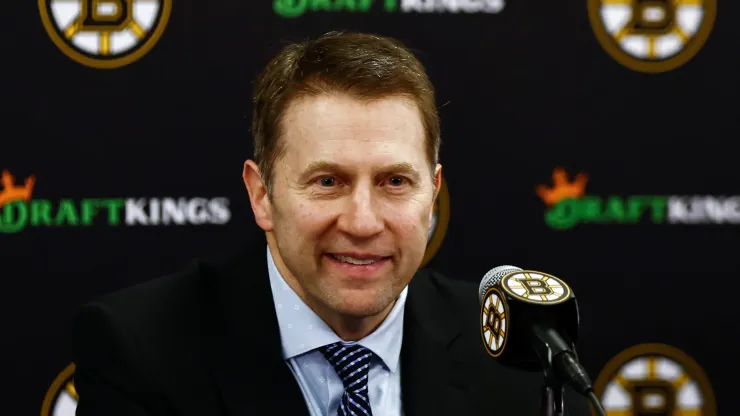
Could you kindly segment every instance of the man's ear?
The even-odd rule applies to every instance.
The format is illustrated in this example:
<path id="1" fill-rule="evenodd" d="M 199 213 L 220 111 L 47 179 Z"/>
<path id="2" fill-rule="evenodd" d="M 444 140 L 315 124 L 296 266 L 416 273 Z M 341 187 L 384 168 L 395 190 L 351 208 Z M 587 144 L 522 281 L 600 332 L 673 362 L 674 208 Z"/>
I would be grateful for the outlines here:
<path id="1" fill-rule="evenodd" d="M 272 208 L 271 204 L 265 183 L 262 179 L 258 166 L 253 160 L 248 160 L 244 163 L 243 174 L 243 179 L 249 195 L 251 205 L 257 225 L 267 233 L 273 230 Z"/>
<path id="2" fill-rule="evenodd" d="M 437 164 L 435 171 L 434 178 L 435 184 L 434 195 L 432 207 L 429 214 L 429 223 L 431 224 L 433 220 L 434 209 L 434 205 L 436 202 L 440 192 L 442 184 L 442 164 Z"/>

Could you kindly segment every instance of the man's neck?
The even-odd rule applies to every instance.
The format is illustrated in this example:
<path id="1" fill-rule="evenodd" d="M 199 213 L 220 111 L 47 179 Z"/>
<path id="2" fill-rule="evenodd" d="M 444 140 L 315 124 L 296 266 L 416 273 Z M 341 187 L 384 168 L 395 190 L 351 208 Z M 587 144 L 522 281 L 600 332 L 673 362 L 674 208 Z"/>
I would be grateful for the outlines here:
<path id="1" fill-rule="evenodd" d="M 273 260 L 278 271 L 286 283 L 307 306 L 318 316 L 344 341 L 357 341 L 365 337 L 370 334 L 378 328 L 390 313 L 393 308 L 395 301 L 388 305 L 384 310 L 377 314 L 363 317 L 355 317 L 339 314 L 332 310 L 322 303 L 315 300 L 305 292 L 297 279 L 291 273 L 283 261 L 279 251 L 273 233 L 266 233 L 267 241 Z"/>

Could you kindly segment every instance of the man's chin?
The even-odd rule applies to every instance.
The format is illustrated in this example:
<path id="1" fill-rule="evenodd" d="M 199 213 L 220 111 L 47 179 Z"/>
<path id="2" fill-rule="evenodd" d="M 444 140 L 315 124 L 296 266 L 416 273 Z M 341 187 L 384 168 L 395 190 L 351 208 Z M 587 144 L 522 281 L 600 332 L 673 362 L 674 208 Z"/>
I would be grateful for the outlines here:
<path id="1" fill-rule="evenodd" d="M 375 305 L 369 306 L 356 306 L 352 306 L 346 307 L 341 308 L 336 311 L 341 315 L 349 318 L 362 319 L 378 315 L 385 311 L 387 307 L 383 307 Z"/>
<path id="2" fill-rule="evenodd" d="M 394 302 L 395 298 L 389 297 L 386 299 L 378 299 L 377 297 L 357 296 L 358 294 L 355 293 L 346 295 L 342 298 L 339 305 L 334 308 L 336 312 L 344 316 L 360 319 L 377 315 L 387 311 Z"/>

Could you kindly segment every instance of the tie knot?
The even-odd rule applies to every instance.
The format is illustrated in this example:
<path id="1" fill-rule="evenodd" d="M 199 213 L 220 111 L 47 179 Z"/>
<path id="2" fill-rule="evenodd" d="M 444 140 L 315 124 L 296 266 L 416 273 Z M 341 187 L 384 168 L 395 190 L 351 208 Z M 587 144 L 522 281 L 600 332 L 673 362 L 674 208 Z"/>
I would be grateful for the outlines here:
<path id="1" fill-rule="evenodd" d="M 350 391 L 359 393 L 367 388 L 369 368 L 371 360 L 374 354 L 368 349 L 358 344 L 345 345 L 341 341 L 318 348 L 327 360 L 333 367 L 336 373 L 342 381 L 345 391 Z"/>

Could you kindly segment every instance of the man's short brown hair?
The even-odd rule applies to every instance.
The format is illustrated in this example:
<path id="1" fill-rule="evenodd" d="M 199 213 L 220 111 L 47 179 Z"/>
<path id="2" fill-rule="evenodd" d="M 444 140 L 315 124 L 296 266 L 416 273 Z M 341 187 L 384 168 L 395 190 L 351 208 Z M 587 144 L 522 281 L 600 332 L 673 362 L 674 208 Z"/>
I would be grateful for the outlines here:
<path id="1" fill-rule="evenodd" d="M 316 39 L 288 45 L 271 60 L 257 79 L 254 86 L 252 127 L 254 158 L 259 167 L 264 182 L 270 194 L 272 186 L 274 164 L 282 155 L 286 147 L 280 138 L 282 134 L 282 116 L 290 101 L 299 97 L 337 92 L 349 94 L 357 99 L 370 100 L 385 98 L 392 96 L 404 96 L 414 101 L 419 109 L 426 135 L 426 153 L 432 168 L 432 176 L 437 163 L 440 144 L 440 128 L 433 87 L 423 66 L 410 50 L 393 38 L 363 33 L 329 32 Z"/>

